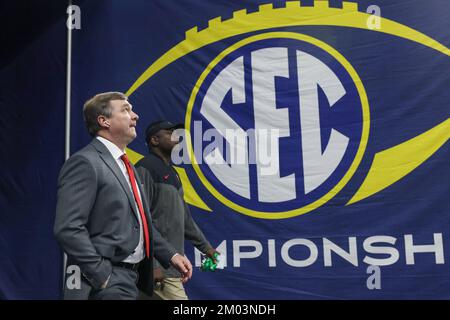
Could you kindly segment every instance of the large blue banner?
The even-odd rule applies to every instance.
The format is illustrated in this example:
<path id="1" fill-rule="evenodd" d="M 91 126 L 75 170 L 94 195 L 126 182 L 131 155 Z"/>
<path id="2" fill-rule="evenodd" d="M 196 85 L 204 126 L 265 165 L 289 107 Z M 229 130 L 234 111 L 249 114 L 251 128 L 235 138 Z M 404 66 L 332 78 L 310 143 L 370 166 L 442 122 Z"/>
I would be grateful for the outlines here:
<path id="1" fill-rule="evenodd" d="M 77 151 L 89 142 L 81 111 L 84 102 L 96 93 L 107 91 L 125 91 L 138 116 L 138 136 L 128 147 L 133 162 L 148 154 L 143 132 L 149 123 L 161 119 L 184 123 L 186 130 L 176 164 L 193 217 L 211 243 L 218 248 L 226 268 L 213 272 L 200 272 L 200 256 L 190 243 L 186 244 L 187 256 L 196 266 L 192 280 L 185 286 L 190 299 L 449 299 L 450 271 L 448 266 L 450 216 L 450 147 L 450 58 L 450 7 L 447 0 L 416 1 L 364 0 L 352 2 L 340 1 L 195 1 L 104 1 L 73 2 L 80 7 L 81 29 L 73 29 L 71 152 Z M 54 184 L 48 184 L 48 194 L 56 192 Z M 53 175 L 60 167 L 48 167 Z"/>
<path id="2" fill-rule="evenodd" d="M 81 7 L 82 29 L 74 32 L 74 117 L 75 151 L 88 141 L 81 127 L 81 107 L 86 98 L 99 91 L 118 90 L 126 92 L 140 118 L 138 125 L 139 136 L 129 147 L 136 159 L 147 153 L 143 132 L 148 123 L 160 119 L 183 122 L 191 135 L 185 137 L 178 168 L 194 218 L 212 243 L 221 251 L 227 267 L 214 273 L 195 272 L 193 279 L 185 288 L 192 299 L 443 298 L 449 298 L 448 238 L 449 218 L 449 155 L 450 112 L 449 7 L 447 1 L 361 1 L 357 3 L 334 1 L 296 1 L 268 3 L 264 1 L 136 1 L 132 4 L 115 1 L 87 3 Z M 198 267 L 200 259 L 188 243 L 187 255 Z M 227 134 L 244 133 L 244 138 Z M 272 161 L 263 162 L 265 154 Z"/>

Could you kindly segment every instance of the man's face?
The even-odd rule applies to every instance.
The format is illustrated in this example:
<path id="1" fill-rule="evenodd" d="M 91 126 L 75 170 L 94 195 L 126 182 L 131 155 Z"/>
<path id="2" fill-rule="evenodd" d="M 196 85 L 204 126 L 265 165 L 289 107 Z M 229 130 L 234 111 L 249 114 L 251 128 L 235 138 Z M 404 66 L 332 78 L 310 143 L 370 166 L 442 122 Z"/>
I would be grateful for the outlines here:
<path id="1" fill-rule="evenodd" d="M 162 129 L 156 134 L 155 135 L 159 143 L 157 147 L 162 151 L 167 154 L 169 154 L 175 146 L 175 145 L 179 143 L 179 141 L 178 137 L 174 136 L 172 136 L 173 130 L 174 129 Z"/>
<path id="2" fill-rule="evenodd" d="M 137 136 L 136 131 L 136 123 L 139 118 L 137 114 L 132 111 L 132 105 L 126 100 L 114 100 L 110 101 L 111 111 L 112 109 L 111 117 L 107 119 L 110 125 L 109 130 L 110 135 L 117 141 L 121 143 L 127 145 Z"/>

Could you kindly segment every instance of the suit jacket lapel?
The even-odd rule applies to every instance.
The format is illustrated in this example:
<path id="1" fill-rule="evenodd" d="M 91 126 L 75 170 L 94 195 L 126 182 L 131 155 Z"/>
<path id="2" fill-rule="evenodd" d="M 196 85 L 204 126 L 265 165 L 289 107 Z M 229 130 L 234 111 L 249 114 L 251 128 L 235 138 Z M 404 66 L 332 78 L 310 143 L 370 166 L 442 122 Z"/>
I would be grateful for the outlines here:
<path id="1" fill-rule="evenodd" d="M 92 144 L 99 153 L 100 157 L 110 169 L 118 180 L 123 189 L 126 194 L 129 201 L 131 207 L 134 213 L 134 217 L 138 220 L 137 215 L 138 213 L 136 207 L 136 202 L 133 195 L 131 190 L 121 170 L 112 156 L 108 149 L 104 146 L 102 142 L 98 141 L 97 139 L 93 139 Z"/>
<path id="2" fill-rule="evenodd" d="M 139 177 L 139 175 L 134 166 L 135 165 L 132 165 L 132 169 L 133 169 L 138 187 L 141 195 L 141 199 L 146 216 L 149 223 L 150 223 L 151 219 L 152 221 L 149 204 L 147 203 L 147 199 L 145 191 Z"/>

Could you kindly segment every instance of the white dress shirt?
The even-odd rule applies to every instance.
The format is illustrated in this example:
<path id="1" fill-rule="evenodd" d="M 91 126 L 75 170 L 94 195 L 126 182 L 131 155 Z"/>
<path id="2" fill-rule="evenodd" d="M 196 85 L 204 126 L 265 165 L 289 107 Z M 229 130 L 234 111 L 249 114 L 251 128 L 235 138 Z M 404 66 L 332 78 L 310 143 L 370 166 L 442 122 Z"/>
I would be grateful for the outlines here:
<path id="1" fill-rule="evenodd" d="M 105 145 L 118 165 L 127 182 L 132 195 L 133 193 L 129 176 L 124 163 L 121 158 L 122 155 L 125 154 L 125 151 L 120 149 L 120 148 L 110 141 L 102 137 L 98 136 L 96 138 Z M 140 227 L 140 231 L 139 242 L 134 252 L 127 257 L 123 262 L 136 264 L 144 259 L 144 244 L 143 231 L 142 220 L 139 214 L 137 214 L 137 219 L 138 217 Z M 138 206 L 135 201 L 136 212 L 139 213 L 139 212 Z M 142 202 L 142 198 L 138 186 L 138 194 Z M 137 180 L 136 183 L 137 186 Z"/>

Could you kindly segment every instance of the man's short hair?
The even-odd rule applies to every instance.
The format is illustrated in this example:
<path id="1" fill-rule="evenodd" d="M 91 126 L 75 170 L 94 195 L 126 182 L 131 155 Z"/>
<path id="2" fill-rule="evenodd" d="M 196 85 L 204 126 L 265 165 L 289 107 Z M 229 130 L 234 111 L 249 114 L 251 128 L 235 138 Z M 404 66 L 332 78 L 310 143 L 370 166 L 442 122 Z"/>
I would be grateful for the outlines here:
<path id="1" fill-rule="evenodd" d="M 115 100 L 126 100 L 128 99 L 126 95 L 120 92 L 104 92 L 96 95 L 90 99 L 84 104 L 83 111 L 83 115 L 85 123 L 89 133 L 92 137 L 96 137 L 97 133 L 101 128 L 98 122 L 98 116 L 102 115 L 108 118 L 111 117 L 112 111 L 110 101 Z"/>

